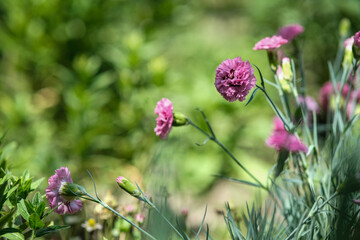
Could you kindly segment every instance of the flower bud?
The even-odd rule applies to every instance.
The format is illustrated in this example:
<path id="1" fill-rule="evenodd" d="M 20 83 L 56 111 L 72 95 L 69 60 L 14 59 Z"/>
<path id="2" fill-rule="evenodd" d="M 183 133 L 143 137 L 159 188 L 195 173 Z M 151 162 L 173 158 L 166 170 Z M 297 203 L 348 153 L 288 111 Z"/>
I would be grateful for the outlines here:
<path id="1" fill-rule="evenodd" d="M 353 50 L 354 37 L 349 37 L 351 38 L 346 39 L 344 43 L 345 50 L 344 53 L 343 64 L 342 62 L 343 68 L 351 67 L 350 66 L 352 65 L 352 61 L 354 57 L 353 52 L 354 51 L 355 53 L 355 50 Z"/>
<path id="2" fill-rule="evenodd" d="M 291 91 L 290 85 L 288 81 L 284 78 L 284 73 L 281 66 L 279 65 L 276 72 L 276 75 L 279 81 L 280 85 L 284 92 L 290 93 Z"/>
<path id="3" fill-rule="evenodd" d="M 172 126 L 181 126 L 186 125 L 188 124 L 188 120 L 186 116 L 184 114 L 176 112 L 174 112 L 173 115 L 173 119 Z"/>
<path id="4" fill-rule="evenodd" d="M 290 81 L 292 80 L 293 76 L 293 75 L 291 67 L 290 60 L 290 59 L 286 57 L 282 59 L 282 66 L 283 76 L 285 80 Z"/>
<path id="5" fill-rule="evenodd" d="M 59 190 L 60 196 L 65 200 L 70 202 L 74 200 L 77 197 L 79 197 L 86 194 L 87 193 L 85 189 L 81 186 L 73 183 L 68 182 L 64 182 L 61 186 Z"/>
<path id="6" fill-rule="evenodd" d="M 125 177 L 119 176 L 116 180 L 120 188 L 121 188 L 133 196 L 137 197 L 141 196 L 141 194 L 135 185 L 132 183 L 127 179 Z"/>
<path id="7" fill-rule="evenodd" d="M 342 38 L 346 38 L 344 37 L 348 36 L 348 33 L 350 29 L 351 24 L 349 19 L 348 18 L 344 18 L 342 19 L 341 20 L 339 26 L 339 33 Z"/>
<path id="8" fill-rule="evenodd" d="M 360 31 L 359 31 L 354 35 L 353 40 L 353 44 L 352 49 L 355 59 L 358 60 L 360 59 Z"/>

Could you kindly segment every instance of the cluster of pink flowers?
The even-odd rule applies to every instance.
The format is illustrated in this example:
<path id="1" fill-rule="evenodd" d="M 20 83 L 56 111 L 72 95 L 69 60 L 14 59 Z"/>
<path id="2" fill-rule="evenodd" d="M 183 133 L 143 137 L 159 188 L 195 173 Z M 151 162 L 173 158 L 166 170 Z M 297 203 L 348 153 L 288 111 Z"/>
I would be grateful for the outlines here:
<path id="1" fill-rule="evenodd" d="M 308 149 L 307 148 L 301 141 L 297 136 L 286 131 L 283 123 L 279 117 L 275 117 L 277 118 L 274 118 L 274 128 L 272 133 L 266 142 L 268 146 L 272 147 L 279 151 L 282 149 L 284 149 L 290 152 L 299 153 L 297 152 L 302 152 L 306 153 Z"/>
<path id="2" fill-rule="evenodd" d="M 218 91 L 227 101 L 232 102 L 237 100 L 244 101 L 250 90 L 254 88 L 256 83 L 256 79 L 254 75 L 254 69 L 250 65 L 249 61 L 242 61 L 241 57 L 237 57 L 233 59 L 228 59 L 224 61 L 217 67 L 216 71 L 215 82 L 215 86 Z"/>
<path id="3" fill-rule="evenodd" d="M 158 116 L 156 120 L 157 122 L 156 127 L 154 130 L 157 136 L 158 136 L 162 139 L 166 139 L 171 130 L 173 121 L 173 107 L 172 103 L 169 99 L 165 98 L 164 98 L 158 102 L 154 111 Z"/>
<path id="4" fill-rule="evenodd" d="M 48 181 L 49 185 L 46 190 L 46 198 L 48 199 L 50 207 L 53 209 L 56 208 L 54 211 L 59 214 L 62 215 L 67 213 L 72 214 L 82 209 L 82 201 L 74 199 L 70 199 L 65 196 L 61 193 L 62 187 L 68 183 L 73 183 L 69 169 L 66 167 L 62 167 L 59 169 L 55 170 L 55 175 L 51 176 Z"/>

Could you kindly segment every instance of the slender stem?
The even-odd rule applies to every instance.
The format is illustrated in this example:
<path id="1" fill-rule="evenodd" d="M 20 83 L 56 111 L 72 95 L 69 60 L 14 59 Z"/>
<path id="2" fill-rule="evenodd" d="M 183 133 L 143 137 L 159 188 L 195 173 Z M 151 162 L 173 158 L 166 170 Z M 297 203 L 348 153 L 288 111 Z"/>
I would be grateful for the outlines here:
<path id="1" fill-rule="evenodd" d="M 143 233 L 148 237 L 153 240 L 157 240 L 157 239 L 144 230 L 128 219 L 119 213 L 115 210 L 113 209 L 104 202 L 96 199 L 92 196 L 89 194 L 87 194 L 88 197 L 92 199 L 92 201 L 93 201 L 101 205 L 105 208 L 111 211 L 115 214 L 121 218 L 126 221 L 133 226 Z"/>
<path id="2" fill-rule="evenodd" d="M 175 227 L 171 223 L 158 209 L 155 205 L 146 198 L 145 197 L 146 203 L 147 203 L 163 218 L 172 228 L 183 240 L 183 237 Z"/>
<path id="3" fill-rule="evenodd" d="M 286 121 L 284 120 L 278 109 L 266 91 L 266 90 L 261 87 L 257 85 L 257 89 L 258 87 L 265 95 L 268 100 L 272 106 L 276 113 L 282 121 L 283 122 L 285 127 L 287 131 L 290 131 L 290 128 Z"/>
<path id="4" fill-rule="evenodd" d="M 338 196 L 338 192 L 336 192 L 332 195 L 326 200 L 318 207 L 313 212 L 313 209 L 317 203 L 317 200 L 314 204 L 312 208 L 307 216 L 301 223 L 301 224 L 296 227 L 285 240 L 287 240 L 291 239 L 296 232 L 297 232 L 298 228 L 305 224 L 311 218 L 321 209 L 330 201 L 335 197 Z"/>
<path id="5" fill-rule="evenodd" d="M 268 188 L 263 185 L 253 174 L 242 165 L 230 151 L 229 149 L 228 149 L 214 136 L 209 135 L 209 134 L 200 128 L 189 119 L 188 118 L 188 123 L 192 126 L 198 130 L 222 148 L 237 164 L 242 169 L 255 181 L 259 184 L 260 187 L 267 191 L 269 191 Z"/>
<path id="6" fill-rule="evenodd" d="M 32 230 L 32 233 L 31 240 L 33 240 L 35 236 L 35 230 Z"/>

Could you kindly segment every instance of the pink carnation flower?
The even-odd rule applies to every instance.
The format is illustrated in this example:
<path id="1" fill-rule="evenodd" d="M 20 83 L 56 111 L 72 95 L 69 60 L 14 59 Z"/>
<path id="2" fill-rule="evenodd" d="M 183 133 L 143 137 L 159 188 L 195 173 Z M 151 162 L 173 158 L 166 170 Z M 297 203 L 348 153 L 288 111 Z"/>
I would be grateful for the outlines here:
<path id="1" fill-rule="evenodd" d="M 349 38 L 347 38 L 344 42 L 344 47 L 346 48 L 350 48 L 351 49 L 354 42 L 354 36 L 353 36 Z"/>
<path id="2" fill-rule="evenodd" d="M 294 24 L 292 25 L 288 25 L 283 27 L 279 29 L 278 34 L 280 36 L 285 39 L 289 42 L 297 36 L 304 32 L 304 27 L 298 24 Z"/>
<path id="3" fill-rule="evenodd" d="M 82 209 L 82 201 L 74 199 L 69 200 L 68 198 L 66 199 L 62 196 L 60 192 L 63 185 L 67 183 L 73 183 L 70 173 L 69 169 L 66 167 L 62 167 L 59 169 L 55 170 L 55 175 L 51 176 L 48 181 L 49 185 L 46 189 L 46 197 L 52 210 L 57 207 L 54 211 L 61 215 L 63 215 L 67 213 L 72 214 Z"/>
<path id="4" fill-rule="evenodd" d="M 278 48 L 284 44 L 288 43 L 288 40 L 287 40 L 280 36 L 276 36 L 276 35 L 272 37 L 267 37 L 263 39 L 256 43 L 253 49 L 254 50 L 273 50 Z"/>
<path id="5" fill-rule="evenodd" d="M 237 100 L 244 101 L 250 90 L 255 87 L 256 79 L 254 74 L 254 70 L 250 65 L 249 61 L 243 62 L 240 57 L 235 57 L 237 58 L 224 60 L 216 69 L 215 86 L 218 91 L 227 101 L 232 102 Z"/>
<path id="6" fill-rule="evenodd" d="M 327 111 L 330 99 L 335 93 L 335 91 L 333 85 L 331 81 L 327 81 L 320 90 L 319 95 L 319 101 L 324 111 Z M 346 98 L 349 93 L 350 89 L 349 83 L 348 85 L 346 82 L 341 93 L 342 97 Z M 337 87 L 338 90 L 340 90 L 340 82 Z"/>
<path id="7" fill-rule="evenodd" d="M 358 31 L 354 36 L 354 45 L 358 47 L 360 47 L 360 31 Z"/>
<path id="8" fill-rule="evenodd" d="M 307 110 L 311 112 L 314 111 L 318 113 L 320 109 L 319 108 L 318 104 L 317 103 L 314 99 L 315 98 L 309 97 L 311 96 L 306 96 L 305 99 L 301 96 L 299 96 L 299 102 L 302 104 L 306 103 L 307 109 Z"/>
<path id="9" fill-rule="evenodd" d="M 279 149 L 285 149 L 289 151 L 290 152 L 302 152 L 306 153 L 308 149 L 307 148 L 301 141 L 300 139 L 293 134 L 291 134 L 285 130 L 283 123 L 280 118 L 276 117 L 275 119 L 274 117 L 274 128 L 273 132 L 266 142 L 267 145 L 274 148 L 279 151 L 281 150 Z"/>
<path id="10" fill-rule="evenodd" d="M 145 218 L 145 215 L 141 213 L 137 213 L 135 216 L 135 221 L 138 223 L 143 223 Z"/>
<path id="11" fill-rule="evenodd" d="M 155 110 L 155 114 L 159 115 L 158 116 L 156 120 L 157 120 L 156 128 L 154 130 L 157 136 L 158 136 L 162 139 L 166 139 L 171 130 L 173 121 L 173 107 L 172 103 L 169 99 L 165 98 L 161 99 L 163 100 L 158 101 Z"/>

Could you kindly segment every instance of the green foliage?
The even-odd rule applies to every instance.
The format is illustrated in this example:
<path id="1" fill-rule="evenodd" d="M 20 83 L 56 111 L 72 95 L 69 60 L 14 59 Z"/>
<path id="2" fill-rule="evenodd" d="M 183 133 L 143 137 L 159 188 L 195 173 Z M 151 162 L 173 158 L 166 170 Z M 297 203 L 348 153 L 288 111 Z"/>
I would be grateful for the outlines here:
<path id="1" fill-rule="evenodd" d="M 18 177 L 11 173 L 6 166 L 6 161 L 3 159 L 5 155 L 1 155 L 0 174 L 0 236 L 13 240 L 24 239 L 34 236 L 38 237 L 58 231 L 62 229 L 68 228 L 68 226 L 49 226 L 49 221 L 45 219 L 52 211 L 47 208 L 43 196 L 38 192 L 33 193 L 41 183 L 42 179 L 33 182 L 29 172 L 25 171 L 23 175 Z"/>

